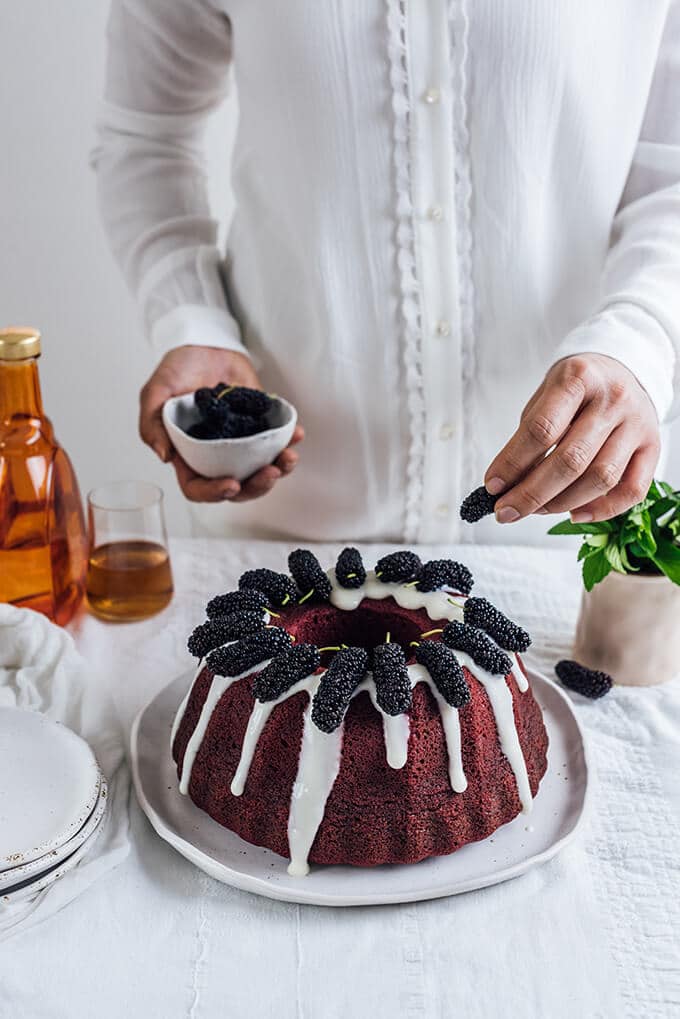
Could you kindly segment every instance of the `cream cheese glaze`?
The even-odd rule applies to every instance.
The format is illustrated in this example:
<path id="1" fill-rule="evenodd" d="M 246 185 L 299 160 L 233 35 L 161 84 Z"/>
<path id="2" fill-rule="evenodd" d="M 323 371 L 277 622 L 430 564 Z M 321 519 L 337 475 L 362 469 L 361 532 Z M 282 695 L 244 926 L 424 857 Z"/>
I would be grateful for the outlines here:
<path id="1" fill-rule="evenodd" d="M 244 792 L 251 763 L 260 737 L 268 719 L 277 705 L 301 692 L 307 693 L 309 700 L 305 710 L 300 757 L 291 797 L 288 826 L 290 861 L 288 873 L 303 877 L 309 870 L 307 858 L 323 818 L 326 804 L 340 767 L 344 723 L 331 733 L 322 732 L 311 720 L 312 699 L 324 674 L 323 670 L 300 680 L 277 698 L 268 702 L 255 701 L 245 733 L 239 762 L 231 784 L 232 795 L 239 796 Z M 421 592 L 413 585 L 382 583 L 371 570 L 363 585 L 354 589 L 341 588 L 332 569 L 328 574 L 332 587 L 329 602 L 342 611 L 354 611 L 364 598 L 380 600 L 390 597 L 401 607 L 411 610 L 424 610 L 433 622 L 463 620 L 462 596 L 449 590 Z M 455 651 L 458 661 L 484 686 L 494 715 L 500 744 L 514 774 L 523 813 L 528 813 L 533 805 L 527 768 L 515 724 L 512 695 L 504 676 L 492 674 L 481 669 L 466 652 Z M 461 794 L 468 787 L 463 766 L 459 713 L 441 695 L 426 668 L 412 663 L 407 669 L 412 688 L 422 681 L 429 686 L 440 711 L 449 761 L 449 780 L 453 790 Z M 179 792 L 188 794 L 193 765 L 218 702 L 232 684 L 264 669 L 270 661 L 264 661 L 234 678 L 214 675 L 197 723 L 187 745 L 182 763 Z M 409 719 L 407 714 L 389 715 L 378 706 L 372 673 L 368 672 L 353 694 L 368 693 L 382 720 L 387 763 L 396 770 L 404 767 L 408 759 Z M 173 744 L 194 685 L 205 666 L 201 662 L 187 694 L 180 705 L 172 727 L 171 740 Z M 528 689 L 528 682 L 514 654 L 509 653 L 513 676 L 521 693 Z"/>

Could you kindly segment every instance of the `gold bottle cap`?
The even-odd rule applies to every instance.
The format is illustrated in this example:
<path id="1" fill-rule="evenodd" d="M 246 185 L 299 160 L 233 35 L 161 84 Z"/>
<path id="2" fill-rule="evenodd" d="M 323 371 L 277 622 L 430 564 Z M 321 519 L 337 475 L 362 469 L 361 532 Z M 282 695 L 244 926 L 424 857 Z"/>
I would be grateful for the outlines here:
<path id="1" fill-rule="evenodd" d="M 11 361 L 20 361 L 40 356 L 41 351 L 41 335 L 39 331 L 31 328 L 15 327 L 0 329 L 0 360 Z"/>

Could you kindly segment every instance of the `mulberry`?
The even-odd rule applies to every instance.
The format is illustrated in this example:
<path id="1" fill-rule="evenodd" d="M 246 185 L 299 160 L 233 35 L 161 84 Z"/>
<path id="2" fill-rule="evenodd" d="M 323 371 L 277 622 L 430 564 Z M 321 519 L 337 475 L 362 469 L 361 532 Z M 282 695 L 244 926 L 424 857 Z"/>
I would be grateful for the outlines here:
<path id="1" fill-rule="evenodd" d="M 322 677 L 312 703 L 312 721 L 323 732 L 330 733 L 337 729 L 343 720 L 354 692 L 366 673 L 368 664 L 368 654 L 363 648 L 349 647 L 337 652 L 329 667 Z"/>
<path id="2" fill-rule="evenodd" d="M 471 572 L 465 565 L 452 560 L 432 560 L 424 564 L 418 574 L 418 582 L 416 586 L 419 591 L 426 592 L 437 590 L 443 587 L 449 587 L 465 595 L 469 594 L 474 582 Z"/>
<path id="3" fill-rule="evenodd" d="M 419 644 L 415 652 L 416 661 L 427 669 L 438 690 L 447 703 L 456 708 L 460 708 L 466 705 L 470 699 L 470 691 L 461 666 L 453 651 L 448 647 L 440 642 L 426 640 Z"/>
<path id="4" fill-rule="evenodd" d="M 565 687 L 591 699 L 599 699 L 609 692 L 613 684 L 612 677 L 603 672 L 589 669 L 572 660 L 561 660 L 555 667 L 556 674 Z"/>
<path id="5" fill-rule="evenodd" d="M 404 653 L 400 645 L 395 643 L 385 643 L 373 649 L 372 662 L 373 676 L 376 688 L 376 699 L 379 706 L 386 714 L 393 716 L 406 712 L 411 707 L 412 699 L 412 690 Z"/>
<path id="6" fill-rule="evenodd" d="M 290 635 L 283 628 L 271 627 L 242 638 L 237 642 L 211 652 L 207 659 L 207 666 L 217 675 L 233 677 L 248 673 L 261 663 L 290 647 L 291 643 Z"/>
<path id="7" fill-rule="evenodd" d="M 422 564 L 418 555 L 411 551 L 398 551 L 381 558 L 376 565 L 376 575 L 382 583 L 404 583 L 415 578 Z"/>
<path id="8" fill-rule="evenodd" d="M 442 639 L 451 648 L 467 653 L 479 667 L 492 674 L 504 676 L 511 672 L 512 664 L 507 654 L 501 649 L 481 630 L 467 624 L 456 621 L 452 621 L 447 624 L 443 631 Z"/>
<path id="9" fill-rule="evenodd" d="M 315 645 L 307 644 L 300 644 L 273 658 L 269 665 L 254 678 L 254 692 L 257 699 L 261 701 L 268 701 L 275 700 L 301 680 L 314 673 L 320 664 L 320 654 L 318 649 Z"/>
<path id="10" fill-rule="evenodd" d="M 262 391 L 250 388 L 238 387 L 228 388 L 223 397 L 224 401 L 233 412 L 255 418 L 260 418 L 270 410 L 274 401 L 268 394 Z"/>
<path id="11" fill-rule="evenodd" d="M 501 647 L 511 652 L 525 652 L 531 644 L 531 639 L 528 632 L 513 622 L 497 609 L 487 599 L 476 597 L 472 597 L 467 599 L 464 605 L 464 618 L 466 623 L 483 630 Z"/>
<path id="12" fill-rule="evenodd" d="M 326 574 L 323 570 L 316 556 L 310 550 L 298 549 L 290 553 L 288 560 L 289 570 L 300 592 L 304 596 L 313 591 L 312 600 L 316 601 L 320 600 L 327 601 L 331 593 L 331 584 Z"/>
<path id="13" fill-rule="evenodd" d="M 231 592 L 213 597 L 208 603 L 206 611 L 209 619 L 243 610 L 263 613 L 267 607 L 267 598 L 264 592 L 253 589 L 244 590 Z"/>
<path id="14" fill-rule="evenodd" d="M 356 548 L 346 547 L 339 555 L 336 566 L 336 577 L 340 585 L 345 588 L 352 589 L 356 589 L 360 587 L 364 584 L 366 578 L 366 574 L 362 559 L 360 554 Z"/>
<path id="15" fill-rule="evenodd" d="M 239 590 L 246 590 L 254 589 L 263 592 L 267 597 L 268 603 L 280 607 L 297 601 L 298 594 L 294 581 L 286 574 L 278 573 L 268 569 L 262 568 L 246 571 L 239 580 Z"/>
<path id="16" fill-rule="evenodd" d="M 494 512 L 496 502 L 499 496 L 494 496 L 489 493 L 484 486 L 480 486 L 468 495 L 463 501 L 460 508 L 460 515 L 462 520 L 469 523 L 474 523 L 480 520 L 484 517 Z"/>
<path id="17" fill-rule="evenodd" d="M 211 650 L 229 641 L 233 641 L 264 628 L 262 613 L 245 611 L 239 611 L 223 617 L 212 619 L 196 627 L 189 638 L 187 645 L 190 654 L 202 659 Z"/>

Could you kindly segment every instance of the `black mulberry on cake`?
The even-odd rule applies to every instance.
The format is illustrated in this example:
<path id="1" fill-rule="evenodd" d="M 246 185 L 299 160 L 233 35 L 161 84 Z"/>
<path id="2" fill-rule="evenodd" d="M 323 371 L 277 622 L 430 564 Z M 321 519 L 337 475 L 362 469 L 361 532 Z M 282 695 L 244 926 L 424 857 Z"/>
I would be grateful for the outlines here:
<path id="1" fill-rule="evenodd" d="M 416 589 L 422 592 L 430 592 L 445 587 L 452 588 L 464 595 L 469 594 L 474 582 L 471 572 L 464 564 L 451 560 L 432 560 L 424 564 L 419 571 Z"/>
<path id="2" fill-rule="evenodd" d="M 241 610 L 226 616 L 212 619 L 196 627 L 189 638 L 187 645 L 189 652 L 198 658 L 202 658 L 210 651 L 224 643 L 237 640 L 244 636 L 254 633 L 264 628 L 262 612 L 251 612 Z"/>
<path id="3" fill-rule="evenodd" d="M 239 580 L 239 590 L 246 590 L 255 589 L 263 592 L 267 597 L 269 604 L 280 607 L 297 601 L 298 593 L 294 581 L 286 574 L 279 573 L 265 568 L 246 571 Z"/>
<path id="4" fill-rule="evenodd" d="M 411 551 L 399 551 L 384 556 L 377 562 L 375 570 L 376 576 L 382 583 L 403 583 L 415 579 L 422 564 L 418 555 Z"/>
<path id="5" fill-rule="evenodd" d="M 443 643 L 425 640 L 416 647 L 415 656 L 417 662 L 426 668 L 433 680 L 439 692 L 448 704 L 456 708 L 464 707 L 470 700 L 470 691 L 461 666 L 453 651 Z"/>
<path id="6" fill-rule="evenodd" d="M 213 597 L 208 603 L 206 611 L 210 619 L 243 610 L 262 613 L 266 610 L 268 602 L 264 592 L 252 589 L 230 592 Z"/>
<path id="7" fill-rule="evenodd" d="M 479 667 L 494 675 L 506 675 L 512 671 L 512 664 L 508 655 L 500 648 L 480 629 L 457 621 L 452 621 L 447 624 L 442 633 L 442 639 L 450 648 L 467 653 Z"/>
<path id="8" fill-rule="evenodd" d="M 379 706 L 386 714 L 394 716 L 410 710 L 412 700 L 412 690 L 403 649 L 397 643 L 385 643 L 374 648 L 372 656 L 372 668 L 376 691 L 376 699 Z"/>
<path id="9" fill-rule="evenodd" d="M 356 589 L 360 587 L 364 584 L 366 577 L 366 573 L 361 556 L 357 549 L 352 547 L 346 547 L 339 555 L 336 566 L 336 577 L 339 584 L 343 587 L 349 589 Z"/>
<path id="10" fill-rule="evenodd" d="M 555 667 L 556 674 L 565 687 L 591 699 L 598 699 L 604 696 L 611 690 L 613 683 L 612 677 L 601 671 L 589 669 L 572 660 L 561 660 Z"/>
<path id="11" fill-rule="evenodd" d="M 348 647 L 336 653 L 327 670 L 322 677 L 312 703 L 312 721 L 323 732 L 330 733 L 337 729 L 343 720 L 354 692 L 364 677 L 368 666 L 368 654 L 362 647 Z"/>
<path id="12" fill-rule="evenodd" d="M 240 675 L 254 668 L 261 663 L 290 647 L 291 639 L 287 631 L 279 627 L 271 627 L 245 637 L 234 643 L 211 652 L 207 659 L 207 666 L 217 675 L 230 677 Z"/>
<path id="13" fill-rule="evenodd" d="M 473 523 L 477 522 L 487 515 L 494 513 L 496 503 L 499 497 L 490 494 L 484 486 L 480 486 L 468 495 L 463 501 L 460 508 L 460 515 L 462 520 L 469 523 Z"/>
<path id="14" fill-rule="evenodd" d="M 514 652 L 525 652 L 531 644 L 531 639 L 527 631 L 513 622 L 501 612 L 486 599 L 478 597 L 471 597 L 466 600 L 463 608 L 465 622 L 486 632 L 498 645 L 506 650 Z"/>
<path id="15" fill-rule="evenodd" d="M 314 673 L 320 664 L 320 654 L 318 648 L 311 644 L 299 644 L 287 651 L 276 656 L 265 669 L 256 676 L 254 682 L 254 694 L 257 699 L 264 702 L 276 699 L 301 680 Z"/>
<path id="16" fill-rule="evenodd" d="M 312 600 L 328 600 L 332 590 L 330 581 L 321 566 L 316 556 L 310 550 L 298 549 L 290 553 L 288 560 L 288 567 L 300 593 L 303 597 L 313 591 Z"/>

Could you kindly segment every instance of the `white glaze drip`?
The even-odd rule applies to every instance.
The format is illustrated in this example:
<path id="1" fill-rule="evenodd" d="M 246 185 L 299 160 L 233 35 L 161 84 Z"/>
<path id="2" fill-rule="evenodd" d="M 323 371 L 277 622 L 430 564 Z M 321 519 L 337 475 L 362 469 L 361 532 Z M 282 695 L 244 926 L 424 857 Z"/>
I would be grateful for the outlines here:
<path id="1" fill-rule="evenodd" d="M 412 687 L 416 686 L 418 682 L 424 682 L 428 684 L 437 703 L 440 711 L 449 761 L 449 778 L 452 789 L 458 793 L 464 792 L 467 788 L 468 783 L 463 770 L 460 722 L 458 710 L 447 703 L 438 690 L 427 669 L 417 663 L 408 667 Z"/>
<path id="2" fill-rule="evenodd" d="M 519 664 L 516 654 L 509 654 L 512 664 L 512 674 L 517 684 L 519 691 L 523 693 L 529 689 L 529 684 L 527 679 Z"/>
<path id="3" fill-rule="evenodd" d="M 529 813 L 532 807 L 532 798 L 527 769 L 515 722 L 512 695 L 504 676 L 493 675 L 480 668 L 469 656 L 462 652 L 455 652 L 460 661 L 484 687 L 493 711 L 501 747 L 514 773 L 523 813 Z"/>
<path id="4" fill-rule="evenodd" d="M 344 725 L 340 725 L 333 733 L 322 732 L 311 720 L 312 705 L 311 700 L 304 714 L 304 724 L 301 750 L 298 769 L 292 792 L 288 824 L 288 837 L 290 856 L 288 872 L 291 876 L 304 876 L 309 872 L 308 855 L 324 816 L 326 803 L 339 772 Z"/>
<path id="5" fill-rule="evenodd" d="M 383 711 L 376 700 L 376 689 L 370 672 L 367 677 L 357 690 L 357 693 L 364 689 L 368 692 L 374 706 L 382 718 L 384 739 L 387 763 L 392 768 L 398 770 L 404 767 L 407 761 L 410 726 L 409 716 L 405 713 L 392 716 Z"/>
<path id="6" fill-rule="evenodd" d="M 256 700 L 251 713 L 244 738 L 238 766 L 231 783 L 230 790 L 233 796 L 242 795 L 257 744 L 268 719 L 275 705 L 275 701 L 263 702 Z"/>
<path id="7" fill-rule="evenodd" d="M 233 683 L 265 668 L 271 660 L 270 659 L 257 664 L 250 669 L 234 677 L 225 677 L 214 675 L 196 726 L 187 745 L 182 762 L 182 771 L 179 786 L 180 793 L 186 795 L 188 791 L 194 762 L 203 740 L 215 708 L 223 695 Z"/>

